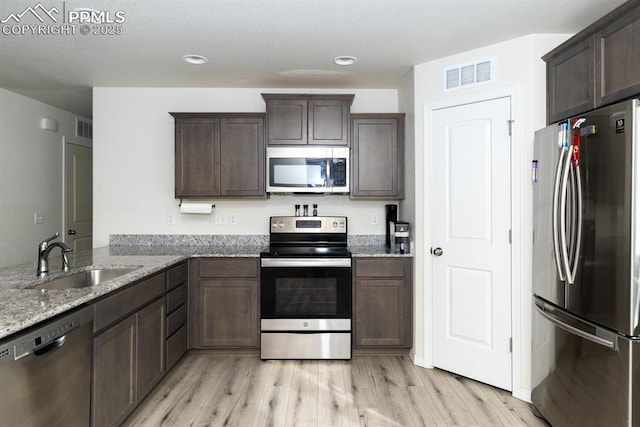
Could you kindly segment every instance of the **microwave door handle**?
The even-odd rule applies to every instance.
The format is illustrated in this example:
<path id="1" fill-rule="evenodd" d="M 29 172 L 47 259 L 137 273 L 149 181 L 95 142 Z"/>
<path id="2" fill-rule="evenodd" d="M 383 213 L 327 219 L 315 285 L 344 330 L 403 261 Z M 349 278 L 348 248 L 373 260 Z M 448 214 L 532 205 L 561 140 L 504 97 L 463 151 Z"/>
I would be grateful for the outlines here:
<path id="1" fill-rule="evenodd" d="M 559 237 L 559 227 L 558 223 L 559 217 L 558 207 L 559 203 L 561 178 L 562 174 L 562 168 L 564 164 L 564 156 L 567 151 L 565 148 L 561 148 L 559 157 L 556 168 L 556 173 L 553 190 L 552 221 L 552 229 L 554 249 L 554 257 L 560 281 L 565 281 L 564 271 L 562 267 Z"/>
<path id="2" fill-rule="evenodd" d="M 326 177 L 325 188 L 330 188 L 332 187 L 331 182 L 331 175 L 332 163 L 330 158 L 327 158 L 326 161 Z"/>

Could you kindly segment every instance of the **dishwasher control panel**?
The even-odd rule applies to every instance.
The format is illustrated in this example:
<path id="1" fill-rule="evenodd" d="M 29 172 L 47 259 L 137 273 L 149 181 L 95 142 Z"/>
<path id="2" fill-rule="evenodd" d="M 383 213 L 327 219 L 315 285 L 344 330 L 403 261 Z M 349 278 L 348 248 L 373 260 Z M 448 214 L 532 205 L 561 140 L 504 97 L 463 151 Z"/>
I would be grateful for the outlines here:
<path id="1" fill-rule="evenodd" d="M 29 354 L 38 348 L 43 347 L 59 339 L 80 326 L 80 319 L 76 317 L 74 318 L 66 319 L 62 322 L 55 323 L 48 328 L 40 330 L 38 334 L 29 338 L 14 346 L 14 360 L 17 360 Z"/>
<path id="2" fill-rule="evenodd" d="M 6 361 L 13 361 L 18 360 L 34 352 L 55 342 L 60 346 L 64 344 L 64 338 L 66 334 L 74 330 L 93 319 L 93 310 L 89 307 L 72 313 L 56 320 L 45 323 L 35 329 L 0 344 L 0 364 Z"/>

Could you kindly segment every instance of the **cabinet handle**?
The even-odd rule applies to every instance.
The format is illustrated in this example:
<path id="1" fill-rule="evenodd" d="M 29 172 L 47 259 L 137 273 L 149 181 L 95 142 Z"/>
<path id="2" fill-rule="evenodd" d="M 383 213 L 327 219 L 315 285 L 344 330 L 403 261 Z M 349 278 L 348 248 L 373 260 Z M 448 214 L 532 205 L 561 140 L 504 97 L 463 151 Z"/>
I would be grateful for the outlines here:
<path id="1" fill-rule="evenodd" d="M 69 229 L 68 231 L 68 235 L 74 235 L 76 234 L 76 230 L 72 229 Z"/>
<path id="2" fill-rule="evenodd" d="M 432 255 L 437 256 L 439 256 L 438 257 L 443 255 L 443 249 L 439 247 L 435 248 L 432 248 L 431 251 Z"/>

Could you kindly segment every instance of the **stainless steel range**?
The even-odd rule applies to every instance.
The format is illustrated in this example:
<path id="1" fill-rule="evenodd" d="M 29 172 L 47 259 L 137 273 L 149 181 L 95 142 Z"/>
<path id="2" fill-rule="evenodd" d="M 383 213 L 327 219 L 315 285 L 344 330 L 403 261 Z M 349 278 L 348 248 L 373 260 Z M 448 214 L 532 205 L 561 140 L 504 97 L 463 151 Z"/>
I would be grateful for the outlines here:
<path id="1" fill-rule="evenodd" d="M 347 246 L 347 217 L 270 217 L 270 246 L 268 251 L 261 253 L 261 276 L 260 293 L 261 315 L 261 359 L 351 359 L 352 289 L 351 254 Z"/>

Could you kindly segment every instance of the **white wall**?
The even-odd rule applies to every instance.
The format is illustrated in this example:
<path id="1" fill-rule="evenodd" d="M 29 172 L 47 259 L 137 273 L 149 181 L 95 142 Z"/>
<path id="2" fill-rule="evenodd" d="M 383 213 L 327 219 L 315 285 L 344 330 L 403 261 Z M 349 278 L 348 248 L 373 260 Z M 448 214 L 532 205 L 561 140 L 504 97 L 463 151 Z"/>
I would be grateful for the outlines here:
<path id="1" fill-rule="evenodd" d="M 58 231 L 63 235 L 63 135 L 73 139 L 75 132 L 75 115 L 65 111 L 6 90 L 0 89 L 0 156 L 0 246 L 0 267 L 8 266 L 31 261 L 36 262 L 38 243 Z M 56 120 L 59 126 L 57 132 L 41 129 L 40 124 L 42 116 Z M 44 223 L 34 224 L 34 215 L 36 211 L 44 213 Z"/>
<path id="2" fill-rule="evenodd" d="M 568 38 L 568 35 L 530 35 L 418 65 L 414 69 L 415 99 L 415 188 L 416 218 L 415 241 L 416 271 L 415 282 L 417 298 L 423 297 L 423 305 L 416 310 L 424 312 L 424 324 L 416 324 L 416 336 L 424 336 L 424 341 L 416 339 L 416 362 L 429 362 L 430 328 L 430 271 L 431 257 L 427 255 L 430 244 L 430 204 L 428 162 L 425 162 L 425 151 L 428 147 L 425 135 L 429 133 L 424 121 L 425 113 L 435 108 L 457 105 L 461 103 L 477 101 L 502 94 L 513 94 L 515 119 L 512 146 L 516 154 L 512 196 L 515 213 L 513 217 L 514 237 L 515 298 L 513 322 L 521 339 L 514 343 L 514 365 L 513 392 L 515 396 L 528 400 L 530 392 L 531 282 L 531 234 L 532 230 L 531 207 L 530 163 L 533 151 L 533 138 L 535 130 L 545 125 L 545 66 L 540 57 Z M 443 91 L 443 68 L 475 62 L 488 58 L 495 59 L 495 81 L 484 85 L 447 92 Z"/>
<path id="3" fill-rule="evenodd" d="M 269 200 L 236 201 L 220 199 L 215 201 L 216 211 L 221 214 L 236 214 L 238 225 L 215 225 L 212 216 L 180 214 L 174 194 L 174 121 L 168 112 L 265 112 L 265 104 L 260 93 L 273 92 L 317 93 L 322 92 L 356 94 L 351 110 L 355 113 L 398 113 L 398 95 L 396 90 L 331 90 L 323 91 L 303 89 L 275 90 L 271 89 L 171 88 L 115 88 L 97 87 L 93 91 L 94 161 L 94 247 L 108 245 L 110 234 L 268 234 L 268 216 L 273 215 L 293 215 L 294 204 L 319 203 L 319 215 L 348 215 L 350 234 L 384 234 L 383 220 L 377 225 L 371 225 L 371 214 L 378 213 L 379 218 L 384 218 L 384 202 L 350 201 L 347 196 L 272 196 Z M 176 216 L 176 224 L 168 225 L 168 214 Z"/>
<path id="4" fill-rule="evenodd" d="M 405 199 L 399 203 L 399 210 L 401 214 L 401 219 L 409 222 L 412 244 L 415 248 L 415 229 L 423 226 L 416 221 L 415 208 L 415 194 L 416 190 L 415 171 L 416 166 L 415 157 L 415 137 L 414 133 L 415 125 L 414 74 L 413 70 L 406 75 L 402 85 L 399 90 L 399 105 L 400 111 L 405 113 Z M 412 357 L 416 358 L 415 348 L 424 349 L 424 333 L 416 334 L 415 331 L 423 331 L 424 320 L 423 287 L 414 285 L 413 292 L 413 314 L 414 330 Z M 413 268 L 413 276 L 417 268 L 418 259 L 414 259 Z M 422 259 L 418 261 L 422 264 Z"/>

